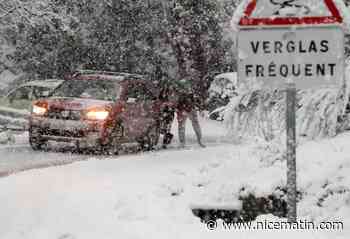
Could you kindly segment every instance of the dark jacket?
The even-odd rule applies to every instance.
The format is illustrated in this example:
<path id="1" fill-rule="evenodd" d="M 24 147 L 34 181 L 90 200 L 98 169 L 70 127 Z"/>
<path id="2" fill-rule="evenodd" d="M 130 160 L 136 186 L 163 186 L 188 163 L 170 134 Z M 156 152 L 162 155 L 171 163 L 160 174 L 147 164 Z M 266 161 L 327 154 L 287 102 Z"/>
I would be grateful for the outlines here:
<path id="1" fill-rule="evenodd" d="M 177 105 L 176 107 L 178 111 L 183 111 L 190 112 L 195 109 L 194 95 L 191 93 L 180 93 L 178 96 L 178 100 Z"/>

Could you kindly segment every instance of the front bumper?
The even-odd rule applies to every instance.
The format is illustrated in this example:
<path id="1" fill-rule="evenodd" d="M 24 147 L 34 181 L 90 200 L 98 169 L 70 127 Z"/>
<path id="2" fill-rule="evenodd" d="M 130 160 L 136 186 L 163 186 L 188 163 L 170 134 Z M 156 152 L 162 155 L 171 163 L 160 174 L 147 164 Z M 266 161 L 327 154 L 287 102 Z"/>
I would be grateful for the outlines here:
<path id="1" fill-rule="evenodd" d="M 55 141 L 60 142 L 75 143 L 79 147 L 83 148 L 94 147 L 100 145 L 102 136 L 103 128 L 103 123 L 84 121 L 63 120 L 57 119 L 53 119 L 41 117 L 31 117 L 30 122 L 30 129 L 32 137 L 36 137 L 45 140 Z"/>

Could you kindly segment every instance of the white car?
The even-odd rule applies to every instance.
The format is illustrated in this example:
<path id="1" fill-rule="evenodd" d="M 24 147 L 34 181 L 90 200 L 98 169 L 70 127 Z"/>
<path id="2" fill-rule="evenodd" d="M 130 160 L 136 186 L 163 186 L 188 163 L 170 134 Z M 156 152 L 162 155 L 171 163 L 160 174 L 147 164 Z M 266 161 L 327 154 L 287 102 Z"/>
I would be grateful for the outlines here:
<path id="1" fill-rule="evenodd" d="M 42 98 L 44 98 L 48 96 L 50 92 L 62 84 L 64 80 L 54 79 L 50 79 L 46 80 L 37 80 L 28 82 L 8 92 L 4 97 L 0 98 L 0 126 L 9 126 L 26 127 L 28 122 L 27 117 L 29 118 L 32 101 Z"/>

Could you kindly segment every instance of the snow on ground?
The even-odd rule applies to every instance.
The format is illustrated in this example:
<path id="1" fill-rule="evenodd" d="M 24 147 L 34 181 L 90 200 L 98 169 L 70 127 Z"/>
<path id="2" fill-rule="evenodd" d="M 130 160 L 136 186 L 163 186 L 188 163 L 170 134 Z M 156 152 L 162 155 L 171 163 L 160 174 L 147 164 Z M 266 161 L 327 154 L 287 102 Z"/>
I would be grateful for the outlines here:
<path id="1" fill-rule="evenodd" d="M 52 166 L 63 165 L 78 161 L 87 160 L 92 156 L 79 154 L 72 152 L 74 149 L 70 145 L 50 143 L 48 150 L 48 152 L 34 152 L 30 147 L 28 143 L 28 133 L 14 133 L 10 131 L 0 132 L 0 177 L 10 175 L 10 174 L 26 170 L 38 168 L 43 168 Z M 210 146 L 216 146 L 229 141 L 225 136 L 225 129 L 220 126 L 222 124 L 210 123 L 210 127 L 206 127 L 205 137 L 204 142 Z M 188 122 L 187 128 L 188 128 L 187 132 L 189 136 L 187 140 L 187 149 L 198 147 L 191 127 L 190 122 Z M 174 142 L 169 148 L 168 151 L 178 150 L 177 147 L 178 143 L 177 128 L 177 123 L 175 120 L 172 131 L 175 135 Z M 97 159 L 104 159 L 106 156 L 96 156 Z M 202 118 L 201 118 L 202 124 L 209 124 Z M 128 153 L 127 151 L 122 154 Z"/>
<path id="2" fill-rule="evenodd" d="M 238 145 L 228 144 L 224 136 L 226 130 L 214 122 L 202 121 L 207 148 L 203 149 L 197 147 L 192 133 L 189 137 L 189 147 L 184 150 L 176 149 L 176 143 L 168 150 L 125 155 L 117 157 L 92 157 L 87 161 L 81 161 L 64 166 L 33 170 L 20 173 L 0 179 L 0 238 L 17 239 L 44 239 L 51 238 L 56 239 L 123 238 L 127 239 L 156 238 L 178 239 L 199 238 L 289 238 L 348 238 L 350 234 L 350 167 L 349 152 L 350 132 L 333 139 L 306 143 L 298 148 L 298 173 L 300 190 L 304 192 L 303 198 L 299 205 L 299 217 L 316 221 L 329 220 L 343 220 L 345 227 L 344 231 L 325 232 L 321 231 L 265 231 L 224 230 L 220 227 L 211 233 L 190 211 L 193 206 L 212 207 L 239 208 L 240 204 L 237 200 L 239 192 L 243 187 L 257 195 L 266 195 L 272 192 L 276 186 L 285 185 L 285 162 L 271 160 L 270 155 L 263 147 L 259 147 L 253 142 Z M 281 220 L 270 216 L 263 216 L 258 220 Z"/>
<path id="3" fill-rule="evenodd" d="M 9 128 L 14 127 L 23 129 L 28 128 L 28 119 L 30 112 L 27 110 L 18 109 L 6 107 L 4 106 L 0 106 L 0 131 L 2 126 L 5 126 Z M 1 97 L 0 100 L 0 104 L 2 104 L 3 103 Z"/>

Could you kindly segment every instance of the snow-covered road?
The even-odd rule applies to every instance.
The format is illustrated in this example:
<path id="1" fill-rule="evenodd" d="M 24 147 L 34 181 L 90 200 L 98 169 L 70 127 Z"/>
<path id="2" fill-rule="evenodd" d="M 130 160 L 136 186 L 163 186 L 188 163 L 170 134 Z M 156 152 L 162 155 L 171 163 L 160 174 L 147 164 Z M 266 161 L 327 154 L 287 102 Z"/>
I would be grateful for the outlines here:
<path id="1" fill-rule="evenodd" d="M 10 172 L 26 171 L 26 169 L 42 168 L 52 165 L 68 164 L 75 161 L 88 161 L 75 163 L 62 167 L 51 167 L 23 172 L 7 177 L 0 178 L 0 187 L 4 190 L 0 191 L 0 238 L 51 238 L 58 239 L 65 238 L 70 239 L 77 238 L 75 222 L 82 222 L 93 214 L 92 218 L 106 222 L 109 221 L 108 226 L 104 223 L 99 226 L 92 221 L 87 224 L 83 223 L 81 229 L 86 231 L 84 238 L 119 238 L 116 233 L 109 230 L 114 227 L 123 235 L 131 230 L 124 222 L 131 220 L 132 224 L 147 217 L 148 210 L 152 210 L 150 206 L 153 202 L 153 194 L 171 201 L 183 193 L 183 187 L 177 183 L 178 178 L 186 177 L 188 170 L 197 171 L 198 165 L 206 164 L 220 155 L 219 151 L 227 147 L 227 141 L 224 136 L 226 131 L 218 124 L 208 121 L 202 122 L 205 136 L 204 142 L 209 146 L 204 150 L 197 145 L 193 132 L 189 124 L 187 147 L 183 149 L 177 149 L 177 139 L 169 149 L 150 152 L 141 152 L 125 154 L 118 156 L 109 156 L 72 154 L 68 152 L 35 152 L 30 149 L 26 135 L 19 137 L 15 145 L 1 146 L 0 151 L 0 171 L 5 172 L 3 176 Z M 80 207 L 92 203 L 96 199 L 90 193 L 89 187 L 100 187 L 101 191 L 94 191 L 94 195 L 101 199 L 106 197 L 106 202 L 102 204 L 98 203 L 88 211 Z M 71 188 L 86 199 L 74 202 L 64 198 Z M 86 163 L 92 165 L 93 171 L 88 170 L 83 173 L 75 173 L 75 168 L 85 168 Z M 111 218 L 95 215 L 98 211 L 102 213 L 109 209 Z M 15 180 L 18 186 L 11 188 L 7 187 L 8 180 Z M 129 207 L 135 203 L 140 210 L 137 214 Z M 58 206 L 50 209 L 51 199 L 64 208 Z M 169 205 L 159 205 L 159 210 L 166 212 Z M 54 216 L 54 221 L 48 218 L 44 214 L 50 211 Z M 39 178 L 42 173 L 46 174 L 50 179 L 46 181 Z M 111 198 L 104 193 L 106 189 L 115 193 Z M 37 176 L 22 180 L 22 176 L 32 174 Z M 163 236 L 168 235 L 168 229 L 161 229 Z M 205 184 L 207 180 L 201 181 L 197 184 Z M 186 207 L 185 212 L 191 214 L 190 210 Z M 210 167 L 218 167 L 214 162 Z M 111 181 L 107 178 L 117 176 Z M 205 227 L 199 224 L 199 228 L 205 229 Z M 142 236 L 144 228 L 138 234 Z M 198 152 L 198 157 L 193 157 L 195 153 Z M 198 221 L 195 217 L 191 216 L 193 220 Z M 181 209 L 179 216 L 184 213 Z M 152 225 L 150 232 L 155 229 Z M 21 209 L 18 212 L 14 207 Z M 97 176 L 101 173 L 105 176 Z M 56 174 L 59 170 L 61 175 Z M 60 189 L 54 188 L 59 185 Z M 67 213 L 71 215 L 62 216 Z M 157 217 L 161 218 L 166 214 Z M 152 192 L 149 196 L 147 192 Z M 71 207 L 71 203 L 76 205 Z M 97 177 L 97 181 L 93 182 Z"/>
<path id="2" fill-rule="evenodd" d="M 42 151 L 40 152 L 32 150 L 28 142 L 28 138 L 27 134 L 24 134 L 16 136 L 16 144 L 0 145 L 0 178 L 14 173 L 32 169 L 48 167 L 69 164 L 78 161 L 88 160 L 92 158 L 95 159 L 109 159 L 110 157 L 98 155 L 93 155 L 95 156 L 81 154 L 74 152 L 74 148 L 70 147 L 55 146 L 51 147 L 46 152 Z M 221 127 L 219 122 L 212 122 L 201 119 L 204 131 L 204 141 L 208 147 L 212 147 L 217 146 L 223 143 L 227 143 L 223 127 Z M 188 123 L 187 127 L 188 129 L 187 148 L 194 148 L 198 147 L 196 143 L 195 137 L 190 124 Z M 176 131 L 176 122 L 174 122 L 173 131 L 176 136 L 173 143 L 167 151 L 177 151 L 177 144 L 178 146 Z M 117 158 L 127 157 L 134 153 L 124 153 Z"/>
<path id="3" fill-rule="evenodd" d="M 267 238 L 271 239 L 308 238 L 322 239 L 335 238 L 342 239 L 349 238 L 350 232 L 350 180 L 349 147 L 350 133 L 343 134 L 333 139 L 323 140 L 319 142 L 307 142 L 298 148 L 298 185 L 303 194 L 302 200 L 299 204 L 298 212 L 299 218 L 315 221 L 343 221 L 345 230 L 337 231 L 286 231 L 281 230 L 273 231 L 225 230 L 222 226 L 211 232 L 192 213 L 191 209 L 208 207 L 238 209 L 241 205 L 238 199 L 244 187 L 246 195 L 250 193 L 257 196 L 266 196 L 272 193 L 277 187 L 285 185 L 285 162 L 277 159 L 262 147 L 250 144 L 232 145 L 225 140 L 225 130 L 222 126 L 209 122 L 202 122 L 207 148 L 203 149 L 196 145 L 193 135 L 189 129 L 189 147 L 184 150 L 177 149 L 175 141 L 172 149 L 149 152 L 140 152 L 111 157 L 50 152 L 32 152 L 25 141 L 21 144 L 0 149 L 1 167 L 15 167 L 20 168 L 30 160 L 33 166 L 44 161 L 56 162 L 86 160 L 59 167 L 31 170 L 0 178 L 0 239 L 70 239 L 121 238 L 130 239 L 159 238 L 176 239 L 199 238 Z M 275 222 L 281 219 L 268 215 L 259 219 Z M 6 163 L 5 156 L 9 156 L 14 161 L 13 165 Z"/>
<path id="4" fill-rule="evenodd" d="M 79 161 L 88 159 L 90 157 L 86 155 L 74 154 L 67 152 L 56 152 L 52 151 L 46 152 L 36 152 L 31 149 L 29 145 L 25 144 L 23 145 L 16 145 L 4 147 L 0 147 L 0 177 L 7 176 L 7 175 L 21 171 L 37 168 L 47 167 L 52 166 L 61 165 L 71 163 L 75 161 Z"/>

